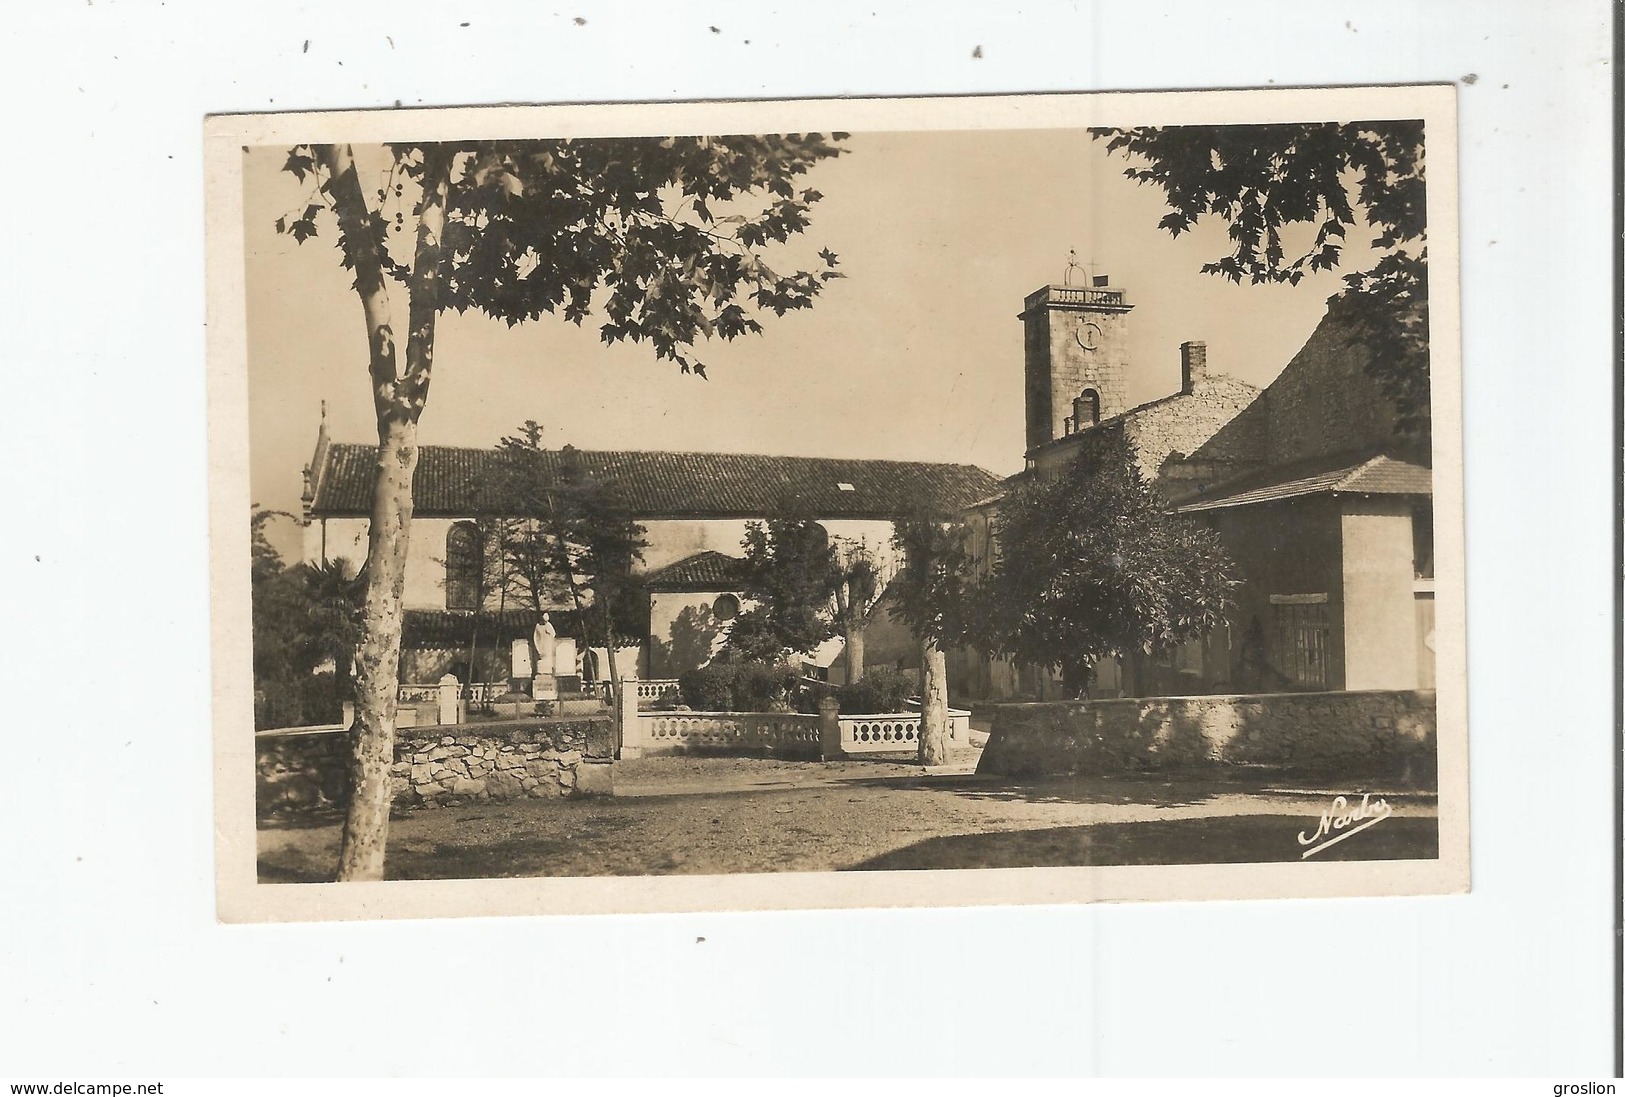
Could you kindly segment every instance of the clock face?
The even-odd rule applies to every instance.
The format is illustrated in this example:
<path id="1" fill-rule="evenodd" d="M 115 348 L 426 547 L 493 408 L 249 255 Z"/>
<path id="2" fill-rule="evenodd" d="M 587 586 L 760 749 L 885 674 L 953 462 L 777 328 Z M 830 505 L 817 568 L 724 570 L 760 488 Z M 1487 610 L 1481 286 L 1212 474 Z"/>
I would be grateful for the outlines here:
<path id="1" fill-rule="evenodd" d="M 1075 339 L 1080 347 L 1085 350 L 1094 350 L 1098 348 L 1101 331 L 1099 326 L 1092 322 L 1084 322 L 1075 333 Z"/>

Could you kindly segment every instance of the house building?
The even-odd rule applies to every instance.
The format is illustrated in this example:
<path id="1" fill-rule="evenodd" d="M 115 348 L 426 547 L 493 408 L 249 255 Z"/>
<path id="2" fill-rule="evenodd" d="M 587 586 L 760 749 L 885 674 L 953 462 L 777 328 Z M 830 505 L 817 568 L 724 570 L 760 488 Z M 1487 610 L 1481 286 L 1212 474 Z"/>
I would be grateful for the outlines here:
<path id="1" fill-rule="evenodd" d="M 543 459 L 559 472 L 572 460 L 645 528 L 648 545 L 638 566 L 650 591 L 647 627 L 620 638 L 618 665 L 645 677 L 671 677 L 704 661 L 724 626 L 740 609 L 738 570 L 747 523 L 789 511 L 814 517 L 833 542 L 860 545 L 890 568 L 892 521 L 922 503 L 956 510 L 996 489 L 999 478 L 973 465 L 673 451 L 546 451 Z M 465 680 L 494 681 L 513 677 L 509 645 L 532 632 L 535 614 L 494 588 L 482 594 L 479 518 L 506 516 L 502 499 L 491 497 L 496 451 L 431 445 L 420 447 L 406 574 L 402 682 L 433 682 L 449 670 Z M 357 565 L 365 558 L 370 496 L 375 475 L 376 446 L 329 441 L 324 423 L 304 478 L 305 559 L 315 562 L 343 558 Z M 581 636 L 575 608 L 565 596 L 546 608 L 560 638 Z M 576 670 L 587 681 L 606 676 L 607 649 L 579 651 Z"/>
<path id="2" fill-rule="evenodd" d="M 1066 475 L 1081 446 L 1111 431 L 1126 441 L 1141 473 L 1177 511 L 1215 526 L 1242 580 L 1227 626 L 1210 637 L 1134 666 L 1099 667 L 1099 691 L 1141 694 L 1234 690 L 1414 688 L 1433 685 L 1431 472 L 1427 456 L 1397 430 L 1394 407 L 1365 369 L 1369 356 L 1349 318 L 1333 308 L 1279 376 L 1265 390 L 1209 370 L 1203 342 L 1181 345 L 1181 391 L 1131 408 L 1124 397 L 1130 304 L 1125 292 L 1102 277 L 1089 286 L 1045 286 L 1025 301 L 1026 470 L 1013 478 Z M 1020 667 L 965 651 L 957 655 L 954 686 L 966 697 L 1057 697 L 1058 681 L 1047 668 Z M 970 556 L 984 574 L 993 566 L 1000 490 L 966 508 Z"/>

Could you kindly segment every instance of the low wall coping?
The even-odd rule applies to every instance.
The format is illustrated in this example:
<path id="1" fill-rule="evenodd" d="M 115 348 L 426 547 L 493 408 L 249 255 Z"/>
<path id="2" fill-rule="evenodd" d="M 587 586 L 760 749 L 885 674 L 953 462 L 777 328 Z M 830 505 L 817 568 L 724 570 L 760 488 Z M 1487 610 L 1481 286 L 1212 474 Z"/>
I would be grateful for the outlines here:
<path id="1" fill-rule="evenodd" d="M 347 730 L 346 726 L 341 724 L 333 724 L 258 730 L 254 733 L 256 739 L 263 738 L 293 737 L 340 733 Z"/>
<path id="2" fill-rule="evenodd" d="M 1435 697 L 1436 689 L 1366 689 L 1365 690 L 1305 691 L 1264 693 L 1167 695 L 1139 697 L 1076 699 L 1061 699 L 1050 701 L 992 701 L 976 702 L 977 708 L 1035 708 L 1062 705 L 1076 706 L 1156 703 L 1174 701 L 1213 702 L 1241 702 L 1286 699 L 1307 700 L 1338 697 L 1414 695 L 1420 699 Z"/>
<path id="3" fill-rule="evenodd" d="M 710 717 L 729 718 L 752 717 L 818 719 L 818 714 L 791 712 L 747 712 L 679 709 L 640 709 L 637 714 L 640 719 L 650 719 L 680 717 Z"/>
<path id="4" fill-rule="evenodd" d="M 396 738 L 414 737 L 409 733 L 462 734 L 475 734 L 482 731 L 501 732 L 517 731 L 561 724 L 598 720 L 610 721 L 610 712 L 591 714 L 564 714 L 466 722 L 455 724 L 419 724 L 396 728 Z M 255 732 L 255 738 L 291 737 L 343 733 L 349 729 L 344 725 L 325 725 L 262 730 Z"/>

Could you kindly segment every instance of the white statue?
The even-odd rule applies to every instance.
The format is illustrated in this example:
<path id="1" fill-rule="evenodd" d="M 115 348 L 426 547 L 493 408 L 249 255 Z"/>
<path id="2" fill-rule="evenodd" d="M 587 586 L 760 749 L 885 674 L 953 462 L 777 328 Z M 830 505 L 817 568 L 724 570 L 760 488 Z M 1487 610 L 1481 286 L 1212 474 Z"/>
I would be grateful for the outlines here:
<path id="1" fill-rule="evenodd" d="M 532 642 L 537 652 L 536 665 L 537 673 L 553 673 L 556 643 L 556 632 L 550 620 L 550 614 L 544 612 L 541 621 L 533 630 Z"/>

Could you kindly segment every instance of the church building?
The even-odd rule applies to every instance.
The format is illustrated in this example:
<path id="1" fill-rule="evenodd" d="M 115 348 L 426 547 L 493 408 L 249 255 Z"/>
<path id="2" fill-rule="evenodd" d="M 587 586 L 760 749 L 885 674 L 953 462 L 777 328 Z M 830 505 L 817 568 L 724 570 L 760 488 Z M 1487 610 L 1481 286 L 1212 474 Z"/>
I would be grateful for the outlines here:
<path id="1" fill-rule="evenodd" d="M 1088 286 L 1048 285 L 1027 296 L 1020 318 L 1025 326 L 1026 470 L 1013 478 L 1066 475 L 1082 444 L 1107 431 L 1124 439 L 1143 477 L 1180 513 L 1215 526 L 1242 582 L 1227 625 L 1205 640 L 1140 662 L 1099 667 L 1098 691 L 1101 695 L 1424 688 L 1433 686 L 1431 473 L 1428 456 L 1397 430 L 1394 407 L 1365 369 L 1369 356 L 1346 317 L 1331 308 L 1299 353 L 1265 390 L 1209 369 L 1204 342 L 1182 343 L 1180 391 L 1131 408 L 1126 401 L 1128 326 L 1133 308 L 1125 290 L 1099 275 Z M 1059 681 L 1047 668 L 1020 667 L 966 651 L 951 674 L 957 693 L 974 698 L 1058 697 Z M 993 565 L 1000 489 L 967 509 L 971 557 L 984 573 Z"/>
<path id="2" fill-rule="evenodd" d="M 892 522 L 921 504 L 956 511 L 997 489 L 999 479 L 983 469 L 964 464 L 657 451 L 596 451 L 565 449 L 544 454 L 560 473 L 570 460 L 615 498 L 644 529 L 648 545 L 639 564 L 649 595 L 649 617 L 618 640 L 617 667 L 643 678 L 672 678 L 707 661 L 720 634 L 741 607 L 739 568 L 747 523 L 787 512 L 813 517 L 836 547 L 861 547 L 874 558 L 883 577 L 893 573 Z M 506 516 L 503 500 L 488 493 L 497 452 L 487 449 L 424 445 L 414 475 L 414 515 L 408 548 L 401 682 L 427 685 L 450 671 L 462 680 L 501 684 L 524 678 L 509 662 L 518 658 L 515 642 L 532 635 L 536 614 L 481 577 L 486 562 L 477 519 Z M 330 441 L 323 423 L 307 473 L 304 495 L 305 559 L 315 563 L 344 559 L 357 568 L 366 555 L 371 493 L 376 473 L 376 445 Z M 594 681 L 608 676 L 608 649 L 588 649 L 573 642 L 582 635 L 569 597 L 561 590 L 557 603 L 546 608 L 565 655 L 556 677 Z"/>

